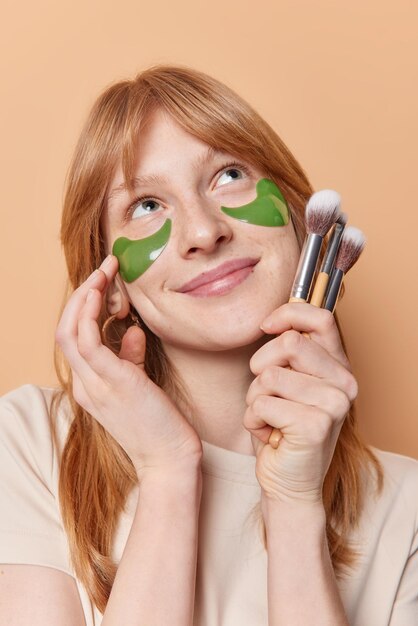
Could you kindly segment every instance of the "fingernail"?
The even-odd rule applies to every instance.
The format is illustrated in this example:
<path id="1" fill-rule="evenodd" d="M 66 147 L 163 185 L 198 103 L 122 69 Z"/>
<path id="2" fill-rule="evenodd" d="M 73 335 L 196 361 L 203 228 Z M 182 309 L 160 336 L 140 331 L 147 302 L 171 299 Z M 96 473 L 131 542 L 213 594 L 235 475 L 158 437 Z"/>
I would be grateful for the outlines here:
<path id="1" fill-rule="evenodd" d="M 94 290 L 93 289 L 89 289 L 88 291 L 86 300 L 88 301 L 93 295 Z"/>
<path id="2" fill-rule="evenodd" d="M 95 270 L 94 270 L 90 276 L 89 276 L 87 280 L 90 282 L 90 281 L 94 280 L 95 277 L 99 274 L 99 270 L 97 269 Z"/>

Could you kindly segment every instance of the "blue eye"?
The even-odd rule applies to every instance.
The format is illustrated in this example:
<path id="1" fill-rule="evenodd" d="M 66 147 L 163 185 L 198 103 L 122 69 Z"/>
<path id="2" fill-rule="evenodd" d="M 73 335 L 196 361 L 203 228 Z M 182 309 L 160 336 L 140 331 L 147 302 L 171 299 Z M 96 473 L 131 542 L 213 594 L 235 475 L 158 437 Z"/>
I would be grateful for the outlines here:
<path id="1" fill-rule="evenodd" d="M 131 205 L 128 210 L 128 215 L 133 219 L 155 212 L 157 210 L 155 205 L 160 206 L 160 205 L 155 199 L 148 197 L 140 197 L 135 199 Z M 143 202 L 146 206 L 146 208 L 140 206 Z"/>
<path id="2" fill-rule="evenodd" d="M 229 175 L 232 179 L 233 180 L 237 180 L 243 177 L 244 176 L 237 176 L 232 174 L 237 172 L 242 174 L 242 171 L 246 171 L 245 170 L 241 165 L 240 168 L 234 167 L 230 167 L 219 177 L 218 182 L 221 181 L 222 177 L 226 175 Z M 220 185 L 223 185 L 230 181 L 226 180 L 226 181 L 220 183 Z M 242 170 L 241 172 L 239 171 Z"/>
<path id="3" fill-rule="evenodd" d="M 147 196 L 136 197 L 126 212 L 125 220 L 133 219 L 137 219 L 153 213 L 157 212 L 161 205 L 155 198 Z M 243 173 L 247 175 L 251 175 L 249 168 L 242 164 L 233 162 L 223 166 L 224 171 L 218 179 L 218 183 L 220 186 L 224 185 L 232 180 L 238 180 L 244 178 Z M 219 183 L 223 176 L 229 176 L 229 180 Z"/>

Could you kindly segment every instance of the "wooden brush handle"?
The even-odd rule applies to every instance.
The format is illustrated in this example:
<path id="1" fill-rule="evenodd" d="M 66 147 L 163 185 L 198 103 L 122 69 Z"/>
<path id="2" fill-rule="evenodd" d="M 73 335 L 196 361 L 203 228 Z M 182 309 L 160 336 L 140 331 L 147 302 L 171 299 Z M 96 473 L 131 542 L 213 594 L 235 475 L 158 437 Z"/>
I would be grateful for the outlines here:
<path id="1" fill-rule="evenodd" d="M 329 275 L 324 272 L 320 272 L 317 277 L 312 295 L 310 299 L 310 304 L 315 305 L 313 306 L 321 307 L 325 294 L 329 279 Z"/>

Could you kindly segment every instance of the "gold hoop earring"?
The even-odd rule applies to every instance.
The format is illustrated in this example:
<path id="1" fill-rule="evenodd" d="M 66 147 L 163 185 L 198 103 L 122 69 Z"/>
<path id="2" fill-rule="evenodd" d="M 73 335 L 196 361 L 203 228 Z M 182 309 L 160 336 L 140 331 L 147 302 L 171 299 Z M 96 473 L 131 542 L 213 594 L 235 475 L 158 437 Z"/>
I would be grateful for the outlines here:
<path id="1" fill-rule="evenodd" d="M 106 334 L 107 329 L 110 324 L 117 318 L 116 314 L 113 314 L 108 317 L 103 324 L 101 330 L 101 338 L 103 343 L 105 343 L 107 339 Z"/>
<path id="2" fill-rule="evenodd" d="M 117 318 L 117 314 L 113 314 L 108 317 L 103 324 L 101 330 L 101 335 L 102 341 L 103 343 L 103 339 L 107 340 L 106 333 L 108 326 Z M 129 310 L 129 315 L 134 325 L 141 327 L 141 325 L 138 316 L 133 314 L 131 310 Z"/>

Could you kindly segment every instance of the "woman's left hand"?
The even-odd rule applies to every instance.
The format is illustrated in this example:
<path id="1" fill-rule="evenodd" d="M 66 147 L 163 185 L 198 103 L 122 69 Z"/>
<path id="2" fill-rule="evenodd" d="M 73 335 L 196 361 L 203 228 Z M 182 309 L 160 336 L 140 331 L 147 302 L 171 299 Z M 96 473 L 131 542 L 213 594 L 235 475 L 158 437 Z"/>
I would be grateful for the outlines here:
<path id="1" fill-rule="evenodd" d="M 271 324 L 264 326 L 267 333 L 277 335 L 255 352 L 250 361 L 250 369 L 256 376 L 249 388 L 246 398 L 247 407 L 244 417 L 244 426 L 250 432 L 256 456 L 256 474 L 263 491 L 263 497 L 287 503 L 322 503 L 322 488 L 324 479 L 330 465 L 341 428 L 352 403 L 357 396 L 358 386 L 343 348 L 333 313 L 306 303 L 285 303 L 266 318 Z M 280 429 L 282 435 L 277 450 L 267 443 L 273 427 Z M 303 336 L 301 332 L 308 332 L 310 337 Z"/>

